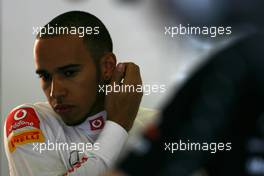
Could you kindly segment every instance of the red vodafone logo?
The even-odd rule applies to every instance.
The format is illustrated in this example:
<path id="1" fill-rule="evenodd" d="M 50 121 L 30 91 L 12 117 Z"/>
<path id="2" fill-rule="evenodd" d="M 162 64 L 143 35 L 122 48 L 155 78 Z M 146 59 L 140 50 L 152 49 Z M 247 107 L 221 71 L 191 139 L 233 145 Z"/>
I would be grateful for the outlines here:
<path id="1" fill-rule="evenodd" d="M 14 115 L 14 119 L 16 120 L 20 120 L 26 117 L 27 113 L 27 111 L 23 109 L 20 109 L 17 111 L 16 112 Z"/>
<path id="2" fill-rule="evenodd" d="M 16 109 L 9 113 L 9 114 L 6 121 L 6 133 L 8 137 L 9 135 L 9 134 L 18 129 L 20 129 L 26 127 L 34 127 L 32 128 L 40 129 L 40 122 L 38 117 L 34 109 L 29 107 L 24 107 L 26 108 L 22 108 Z"/>
<path id="3" fill-rule="evenodd" d="M 98 130 L 103 128 L 104 126 L 104 120 L 102 116 L 101 116 L 97 118 L 92 120 L 89 120 L 91 130 Z"/>

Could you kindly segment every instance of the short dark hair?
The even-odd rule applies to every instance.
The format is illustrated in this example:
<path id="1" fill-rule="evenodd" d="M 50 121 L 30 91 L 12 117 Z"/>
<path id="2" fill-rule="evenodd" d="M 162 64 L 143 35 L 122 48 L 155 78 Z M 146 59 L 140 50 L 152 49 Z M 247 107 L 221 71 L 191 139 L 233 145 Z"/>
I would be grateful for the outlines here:
<path id="1" fill-rule="evenodd" d="M 97 34 L 90 34 L 84 33 L 83 40 L 84 43 L 88 49 L 94 59 L 97 59 L 101 57 L 107 52 L 112 52 L 113 50 L 113 46 L 111 37 L 107 29 L 100 19 L 99 19 L 95 16 L 89 13 L 81 11 L 70 11 L 65 13 L 64 13 L 56 17 L 46 24 L 41 30 L 43 29 L 48 30 L 50 26 L 51 27 L 55 28 L 56 27 L 65 27 L 70 28 L 72 27 L 77 28 L 82 27 L 86 28 L 89 27 L 93 29 L 97 27 L 99 31 Z M 40 31 L 35 38 L 39 39 L 61 35 L 56 33 L 51 34 L 47 33 L 43 35 L 40 35 Z"/>

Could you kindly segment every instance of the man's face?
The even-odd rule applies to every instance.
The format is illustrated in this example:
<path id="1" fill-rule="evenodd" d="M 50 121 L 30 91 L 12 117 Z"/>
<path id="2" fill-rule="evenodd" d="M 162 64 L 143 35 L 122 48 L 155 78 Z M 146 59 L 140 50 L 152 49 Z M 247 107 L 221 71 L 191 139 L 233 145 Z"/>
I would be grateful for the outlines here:
<path id="1" fill-rule="evenodd" d="M 42 39 L 37 39 L 35 43 L 34 51 L 36 70 L 40 77 L 42 88 L 51 106 L 61 117 L 66 124 L 70 125 L 74 125 L 82 122 L 85 118 L 93 109 L 96 102 L 97 88 L 98 84 L 96 66 L 91 57 L 81 38 L 74 35 L 67 35 L 63 36 L 58 36 Z"/>

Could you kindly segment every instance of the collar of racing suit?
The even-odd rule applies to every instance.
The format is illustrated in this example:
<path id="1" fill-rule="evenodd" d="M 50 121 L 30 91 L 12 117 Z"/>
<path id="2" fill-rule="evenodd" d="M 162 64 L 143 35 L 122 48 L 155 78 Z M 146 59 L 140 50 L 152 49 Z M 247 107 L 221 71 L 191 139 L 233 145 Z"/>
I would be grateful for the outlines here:
<path id="1" fill-rule="evenodd" d="M 83 131 L 85 135 L 93 139 L 94 140 L 96 139 L 102 130 L 105 124 L 106 118 L 106 111 L 102 111 L 92 116 L 88 117 L 87 117 L 85 121 L 79 125 L 75 126 L 75 128 L 77 128 Z"/>

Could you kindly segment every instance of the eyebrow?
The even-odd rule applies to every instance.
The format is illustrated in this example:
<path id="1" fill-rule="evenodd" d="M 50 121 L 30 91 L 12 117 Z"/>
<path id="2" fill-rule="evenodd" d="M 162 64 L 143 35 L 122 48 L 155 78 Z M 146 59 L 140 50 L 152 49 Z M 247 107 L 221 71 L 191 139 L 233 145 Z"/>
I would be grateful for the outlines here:
<path id="1" fill-rule="evenodd" d="M 61 67 L 56 68 L 56 71 L 59 72 L 69 69 L 74 69 L 79 68 L 82 66 L 79 64 L 68 64 L 70 65 L 66 65 Z M 43 69 L 37 69 L 36 72 L 36 74 L 40 74 L 47 73 L 49 72 Z"/>

